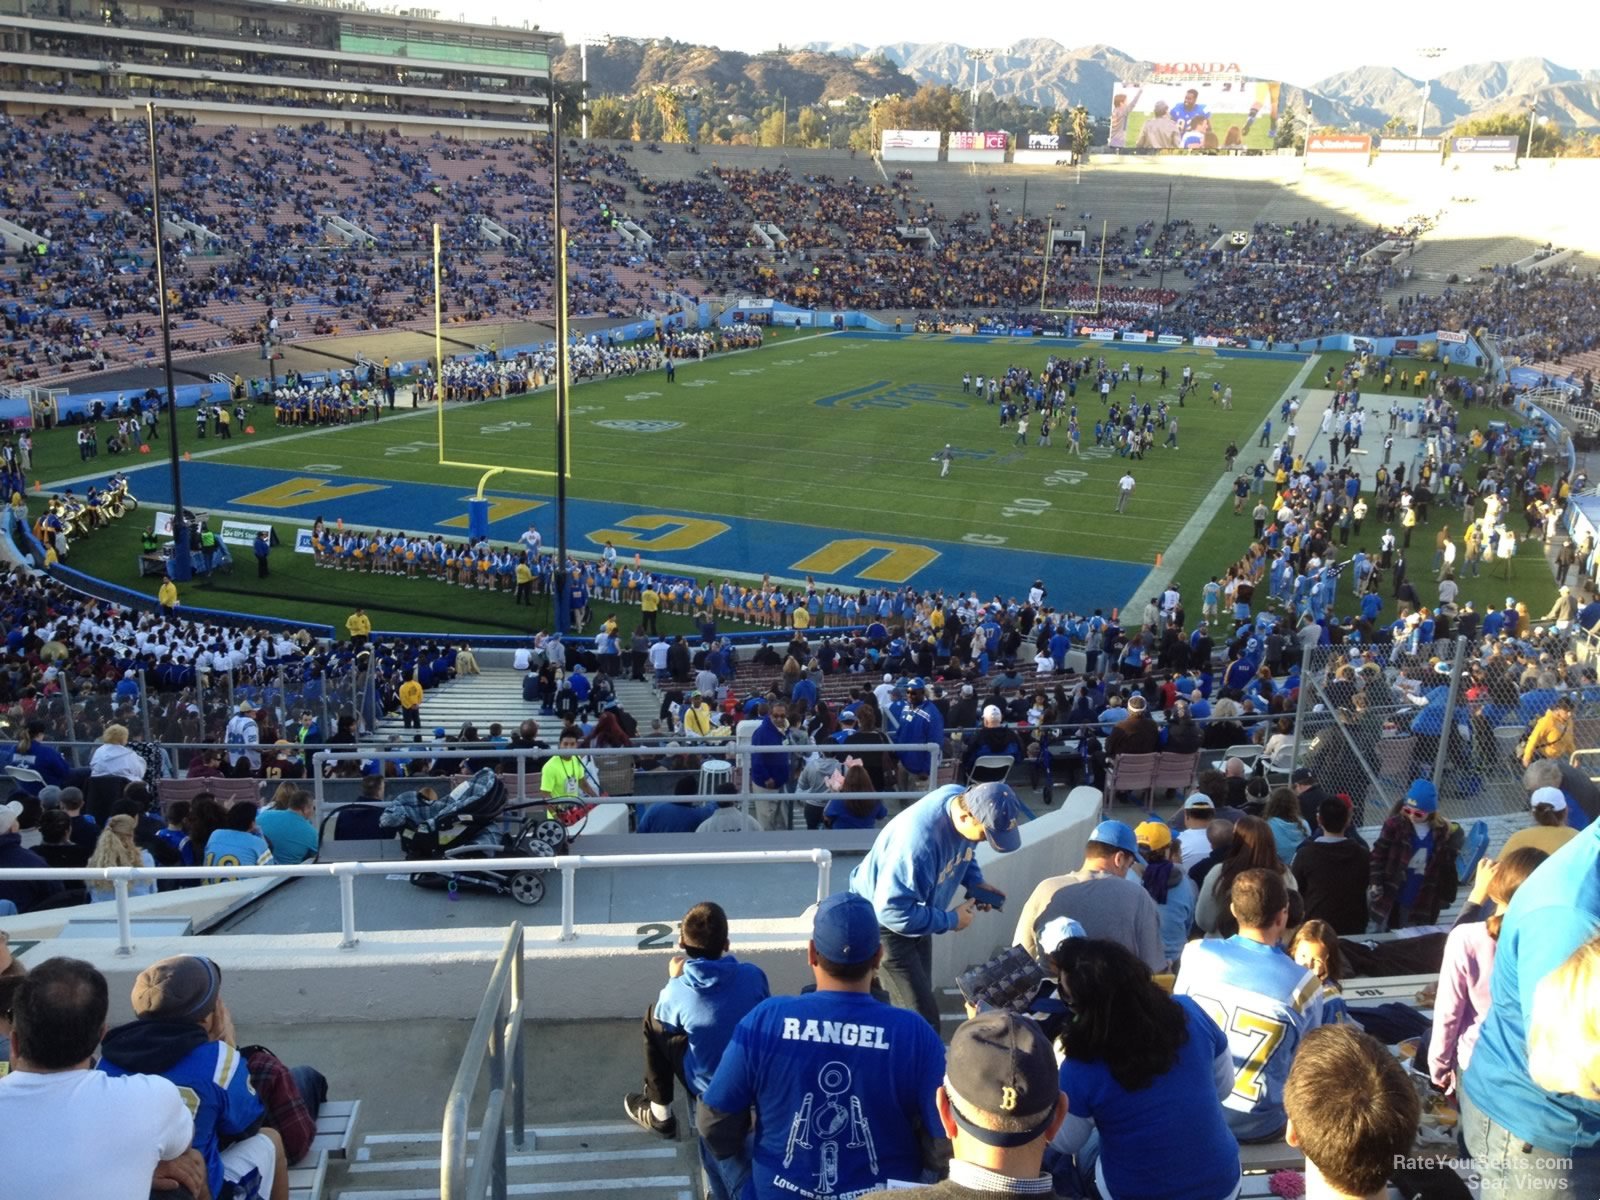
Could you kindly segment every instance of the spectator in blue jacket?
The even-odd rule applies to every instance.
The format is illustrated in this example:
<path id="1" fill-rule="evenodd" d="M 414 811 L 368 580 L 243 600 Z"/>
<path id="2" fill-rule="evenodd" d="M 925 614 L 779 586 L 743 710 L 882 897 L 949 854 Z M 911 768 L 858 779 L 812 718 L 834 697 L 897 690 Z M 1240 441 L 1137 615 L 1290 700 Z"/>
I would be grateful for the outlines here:
<path id="1" fill-rule="evenodd" d="M 624 1112 L 636 1123 L 668 1140 L 676 1138 L 679 1124 L 672 1110 L 676 1082 L 681 1082 L 688 1094 L 692 1117 L 695 1104 L 708 1087 L 738 1022 L 771 993 L 761 968 L 738 960 L 731 954 L 727 915 L 717 903 L 703 902 L 692 907 L 680 923 L 679 954 L 668 961 L 668 981 L 644 1019 L 645 1069 L 643 1091 L 625 1095 Z M 718 1161 L 702 1145 L 701 1150 L 714 1200 L 738 1200 L 749 1165 L 744 1156 Z"/>
<path id="2" fill-rule="evenodd" d="M 1002 854 L 1019 848 L 1022 804 L 1009 785 L 991 782 L 968 788 L 953 784 L 935 789 L 886 824 L 866 856 L 851 873 L 850 891 L 872 902 L 880 923 L 884 958 L 878 973 L 894 1005 L 917 1011 L 938 1031 L 940 1016 L 932 980 L 932 935 L 967 928 L 976 911 L 1001 907 L 1005 893 L 986 884 L 976 860 L 977 844 L 985 841 Z M 960 888 L 966 899 L 955 910 L 949 906 Z"/>
<path id="3" fill-rule="evenodd" d="M 896 745 L 942 744 L 944 735 L 943 717 L 937 707 L 928 701 L 925 682 L 917 677 L 908 686 L 909 701 L 902 707 L 899 723 L 893 735 Z M 926 750 L 907 750 L 899 752 L 899 790 L 910 791 L 927 787 L 930 781 L 932 754 Z"/>
<path id="4" fill-rule="evenodd" d="M 794 761 L 790 755 L 779 753 L 753 753 L 750 762 L 750 779 L 752 790 L 766 792 L 783 792 L 788 786 Z M 752 734 L 750 740 L 753 747 L 781 746 L 787 744 L 789 727 L 787 705 L 775 701 Z M 757 801 L 756 813 L 765 830 L 779 829 L 785 808 L 781 801 Z"/>
<path id="5" fill-rule="evenodd" d="M 1600 1195 L 1600 1100 L 1544 1090 L 1530 1075 L 1528 1052 L 1534 994 L 1541 981 L 1600 930 L 1600 822 L 1594 822 L 1533 872 L 1516 892 L 1503 919 L 1491 979 L 1491 1001 L 1473 1055 L 1461 1083 L 1461 1131 L 1465 1145 L 1483 1179 L 1482 1194 L 1509 1197 Z M 1585 1013 L 1567 1013 L 1572 1022 L 1582 1022 Z"/>

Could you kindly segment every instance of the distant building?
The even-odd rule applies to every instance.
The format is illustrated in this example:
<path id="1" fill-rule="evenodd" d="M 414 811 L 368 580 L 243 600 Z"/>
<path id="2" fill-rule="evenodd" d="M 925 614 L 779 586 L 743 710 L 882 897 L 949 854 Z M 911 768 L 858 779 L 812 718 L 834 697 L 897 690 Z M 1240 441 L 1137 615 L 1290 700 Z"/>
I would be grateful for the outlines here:
<path id="1" fill-rule="evenodd" d="M 547 128 L 553 35 L 536 29 L 441 20 L 435 10 L 395 7 L 382 11 L 351 0 L 322 4 L 251 0 L 188 0 L 181 5 L 100 0 L 0 0 L 0 105 L 12 115 L 30 115 L 50 109 L 123 119 L 137 115 L 148 98 L 162 100 L 205 123 L 272 128 L 281 124 L 324 122 L 340 132 L 395 129 L 414 135 L 438 130 L 456 135 L 502 136 Z"/>

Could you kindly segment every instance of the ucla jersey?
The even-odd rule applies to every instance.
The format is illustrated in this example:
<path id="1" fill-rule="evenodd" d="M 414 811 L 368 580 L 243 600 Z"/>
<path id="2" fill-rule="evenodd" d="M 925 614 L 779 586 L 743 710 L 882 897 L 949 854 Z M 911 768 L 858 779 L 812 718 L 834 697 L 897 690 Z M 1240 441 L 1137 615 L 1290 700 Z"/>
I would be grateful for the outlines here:
<path id="1" fill-rule="evenodd" d="M 1237 936 L 1224 940 L 1208 939 L 1191 943 L 1184 951 L 1173 994 L 1191 996 L 1227 1035 L 1235 1069 L 1234 1091 L 1223 1101 L 1229 1126 L 1240 1140 L 1272 1135 L 1284 1127 L 1283 1088 L 1296 1050 L 1305 1034 L 1324 1022 L 1324 998 L 1318 977 L 1277 948 Z"/>

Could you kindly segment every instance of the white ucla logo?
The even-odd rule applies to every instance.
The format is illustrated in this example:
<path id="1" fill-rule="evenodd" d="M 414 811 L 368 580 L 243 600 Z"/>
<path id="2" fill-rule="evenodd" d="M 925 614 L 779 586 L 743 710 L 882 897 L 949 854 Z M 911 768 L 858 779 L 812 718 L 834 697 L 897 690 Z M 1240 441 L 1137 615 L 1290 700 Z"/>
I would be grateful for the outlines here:
<path id="1" fill-rule="evenodd" d="M 593 422 L 598 426 L 627 432 L 646 433 L 659 433 L 683 427 L 680 421 L 611 419 Z"/>

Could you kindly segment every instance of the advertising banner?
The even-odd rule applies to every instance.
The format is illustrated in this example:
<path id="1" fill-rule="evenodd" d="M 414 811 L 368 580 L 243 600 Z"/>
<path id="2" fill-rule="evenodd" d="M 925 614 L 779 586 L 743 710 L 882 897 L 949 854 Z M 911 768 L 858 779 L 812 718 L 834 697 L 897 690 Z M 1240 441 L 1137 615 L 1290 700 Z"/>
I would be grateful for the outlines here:
<path id="1" fill-rule="evenodd" d="M 1491 155 L 1516 156 L 1520 148 L 1520 137 L 1513 135 L 1502 136 L 1456 137 L 1451 139 L 1451 155 Z"/>
<path id="2" fill-rule="evenodd" d="M 1184 344 L 1184 338 L 1180 335 L 1166 334 L 1162 334 L 1157 336 L 1156 340 L 1157 344 L 1162 345 L 1174 346 Z"/>
<path id="3" fill-rule="evenodd" d="M 1093 340 L 1100 341 L 1111 341 L 1115 340 L 1117 331 L 1112 329 L 1087 329 L 1088 336 Z"/>
<path id="4" fill-rule="evenodd" d="M 935 130 L 882 130 L 882 149 L 937 149 L 939 145 L 939 132 Z"/>
<path id="5" fill-rule="evenodd" d="M 938 130 L 886 130 L 881 131 L 881 156 L 887 160 L 914 161 L 937 161 L 940 149 L 940 134 Z"/>
<path id="6" fill-rule="evenodd" d="M 1312 136 L 1307 140 L 1306 151 L 1308 155 L 1316 154 L 1369 155 L 1372 147 L 1372 136 L 1365 134 L 1321 134 Z"/>
<path id="7" fill-rule="evenodd" d="M 1437 156 L 1442 153 L 1443 138 L 1390 137 L 1386 136 L 1381 139 L 1378 149 L 1383 154 L 1424 154 Z"/>
<path id="8" fill-rule="evenodd" d="M 1125 343 L 1143 344 L 1149 341 L 1149 333 L 1142 331 L 1137 332 L 1133 331 L 1122 331 L 1121 340 Z"/>
<path id="9" fill-rule="evenodd" d="M 1160 150 L 1272 149 L 1280 84 L 1234 77 L 1164 79 L 1116 82 L 1112 94 L 1109 145 L 1113 148 Z"/>
<path id="10" fill-rule="evenodd" d="M 949 134 L 949 149 L 954 150 L 1004 150 L 1008 148 L 1008 135 L 1002 131 L 956 131 Z"/>
<path id="11" fill-rule="evenodd" d="M 219 534 L 220 540 L 231 545 L 252 546 L 258 533 L 264 532 L 271 536 L 271 529 L 269 525 L 224 519 Z"/>
<path id="12" fill-rule="evenodd" d="M 158 511 L 153 522 L 153 531 L 157 537 L 169 538 L 173 537 L 173 514 L 169 511 Z"/>
<path id="13" fill-rule="evenodd" d="M 1026 140 L 1027 148 L 1031 150 L 1058 151 L 1064 149 L 1063 139 L 1061 135 L 1047 132 L 1028 132 Z"/>
<path id="14" fill-rule="evenodd" d="M 1003 131 L 957 131 L 949 134 L 948 161 L 962 163 L 1001 163 L 1005 161 L 1009 140 L 1008 134 Z"/>

